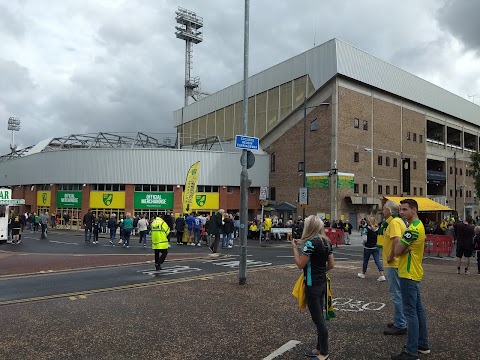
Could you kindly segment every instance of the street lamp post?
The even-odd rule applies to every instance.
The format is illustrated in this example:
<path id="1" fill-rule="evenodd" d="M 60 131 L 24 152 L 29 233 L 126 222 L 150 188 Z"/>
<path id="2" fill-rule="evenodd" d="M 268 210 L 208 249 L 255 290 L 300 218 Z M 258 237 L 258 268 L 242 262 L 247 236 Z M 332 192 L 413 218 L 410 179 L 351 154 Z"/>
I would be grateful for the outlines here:
<path id="1" fill-rule="evenodd" d="M 316 108 L 321 106 L 330 105 L 330 103 L 322 103 L 318 105 L 307 107 L 307 98 L 305 95 L 304 99 L 303 108 L 303 161 L 303 186 L 305 189 L 306 185 L 306 139 L 307 109 L 312 108 Z M 303 207 L 302 212 L 303 219 L 305 219 L 305 207 Z M 307 195 L 308 197 L 308 192 Z"/>

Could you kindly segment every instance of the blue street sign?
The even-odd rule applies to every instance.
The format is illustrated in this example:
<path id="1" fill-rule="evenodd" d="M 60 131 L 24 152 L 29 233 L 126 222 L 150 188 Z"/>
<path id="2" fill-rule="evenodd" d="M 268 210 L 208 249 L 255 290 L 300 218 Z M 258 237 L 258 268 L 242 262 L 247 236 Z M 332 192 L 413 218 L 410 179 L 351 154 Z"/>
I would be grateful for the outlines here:
<path id="1" fill-rule="evenodd" d="M 235 142 L 235 146 L 236 148 L 253 150 L 258 150 L 259 148 L 259 138 L 246 136 L 238 135 L 236 135 Z"/>

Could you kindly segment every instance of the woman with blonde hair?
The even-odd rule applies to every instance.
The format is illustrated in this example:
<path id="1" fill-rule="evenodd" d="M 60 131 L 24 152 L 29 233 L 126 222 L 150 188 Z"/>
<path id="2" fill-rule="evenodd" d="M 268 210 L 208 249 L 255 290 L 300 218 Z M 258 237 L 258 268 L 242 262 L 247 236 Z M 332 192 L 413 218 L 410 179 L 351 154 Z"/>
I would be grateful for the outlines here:
<path id="1" fill-rule="evenodd" d="M 374 216 L 369 216 L 367 220 L 366 235 L 366 241 L 364 242 L 364 246 L 363 267 L 362 272 L 357 274 L 357 276 L 363 279 L 366 277 L 365 275 L 370 257 L 373 256 L 376 265 L 380 274 L 376 281 L 385 281 L 384 271 L 382 263 L 380 259 L 380 251 L 377 246 L 377 237 L 379 228 L 376 220 Z"/>
<path id="2" fill-rule="evenodd" d="M 304 243 L 301 255 L 297 248 L 297 240 L 292 240 L 292 245 L 295 263 L 299 269 L 303 269 L 305 282 L 305 295 L 310 313 L 313 321 L 317 328 L 317 338 L 316 349 L 309 351 L 304 355 L 324 360 L 329 358 L 328 349 L 328 330 L 324 316 L 326 285 L 327 285 L 326 272 L 334 267 L 334 259 L 332 251 L 332 246 L 325 234 L 324 225 L 323 221 L 315 215 L 310 215 L 305 221 L 301 240 Z"/>

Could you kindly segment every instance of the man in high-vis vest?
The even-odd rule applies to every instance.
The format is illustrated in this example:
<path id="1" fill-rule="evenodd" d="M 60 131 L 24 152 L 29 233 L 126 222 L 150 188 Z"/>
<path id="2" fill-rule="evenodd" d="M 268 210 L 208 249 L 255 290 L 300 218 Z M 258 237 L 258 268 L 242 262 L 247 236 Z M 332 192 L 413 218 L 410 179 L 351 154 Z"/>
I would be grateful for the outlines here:
<path id="1" fill-rule="evenodd" d="M 168 253 L 168 234 L 170 233 L 170 229 L 166 222 L 157 215 L 155 219 L 151 224 L 152 249 L 154 250 L 155 256 L 155 266 L 157 271 L 162 270 L 161 265 L 165 260 Z"/>

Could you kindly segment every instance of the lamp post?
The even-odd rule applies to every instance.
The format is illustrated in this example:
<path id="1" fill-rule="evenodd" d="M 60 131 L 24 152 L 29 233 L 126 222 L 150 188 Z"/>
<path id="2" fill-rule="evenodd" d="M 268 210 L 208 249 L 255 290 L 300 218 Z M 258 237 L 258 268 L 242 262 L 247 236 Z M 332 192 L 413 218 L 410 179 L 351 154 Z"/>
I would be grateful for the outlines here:
<path id="1" fill-rule="evenodd" d="M 330 105 L 330 103 L 322 103 L 318 105 L 314 106 L 307 107 L 307 98 L 305 95 L 304 99 L 303 108 L 304 112 L 303 121 L 303 186 L 305 189 L 306 185 L 306 133 L 307 113 L 307 109 L 320 107 L 321 106 Z M 305 207 L 303 207 L 302 212 L 303 219 L 305 219 Z M 308 192 L 307 195 L 308 197 Z"/>

